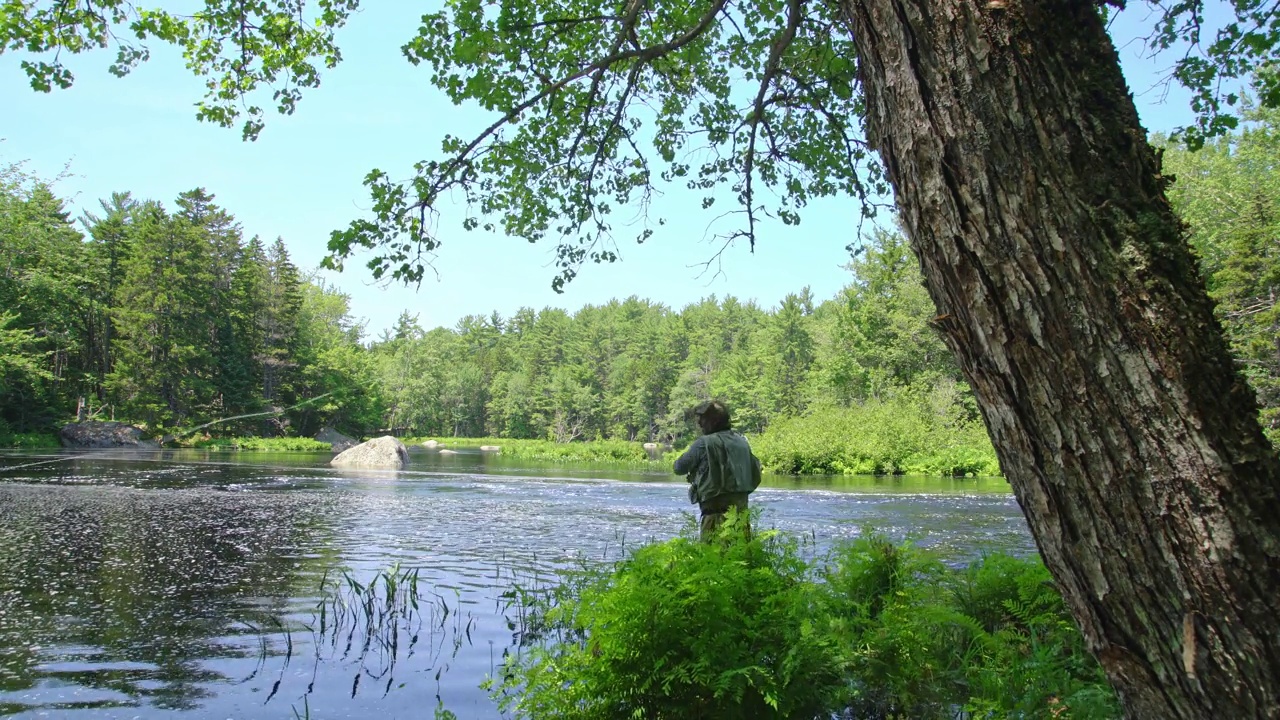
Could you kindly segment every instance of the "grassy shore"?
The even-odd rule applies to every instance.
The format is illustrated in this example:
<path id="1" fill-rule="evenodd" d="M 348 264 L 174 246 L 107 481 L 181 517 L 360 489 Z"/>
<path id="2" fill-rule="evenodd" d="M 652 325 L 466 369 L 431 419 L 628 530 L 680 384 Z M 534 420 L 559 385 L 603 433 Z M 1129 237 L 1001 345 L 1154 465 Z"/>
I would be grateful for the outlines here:
<path id="1" fill-rule="evenodd" d="M 751 438 L 752 448 L 767 470 L 783 474 L 862 475 L 914 474 L 957 477 L 1000 475 L 999 465 L 984 426 L 977 420 L 963 420 L 940 416 L 914 404 L 869 402 L 861 406 L 820 410 L 802 417 L 783 419 L 772 424 L 765 433 Z"/>
<path id="2" fill-rule="evenodd" d="M 408 445 L 418 445 L 430 440 L 437 441 L 444 448 L 474 448 L 484 446 L 497 446 L 504 457 L 560 463 L 586 463 L 631 466 L 656 466 L 669 465 L 674 459 L 675 453 L 667 453 L 652 460 L 642 443 L 619 440 L 601 440 L 560 443 L 547 440 L 495 438 L 437 437 L 401 438 Z"/>
<path id="3" fill-rule="evenodd" d="M 1000 475 L 995 455 L 981 425 L 937 427 L 920 423 L 917 419 L 893 413 L 864 413 L 853 419 L 846 410 L 833 418 L 822 414 L 778 422 L 765 433 L 749 437 L 753 449 L 767 471 L 792 475 L 927 475 L 951 477 Z M 471 448 L 496 445 L 504 457 L 559 463 L 589 463 L 645 467 L 669 467 L 681 451 L 673 450 L 651 457 L 639 441 L 601 440 L 560 443 L 544 440 L 493 438 L 415 437 L 401 439 L 411 446 L 433 439 L 446 448 Z"/>
<path id="4" fill-rule="evenodd" d="M 61 447 L 61 443 L 56 433 L 2 433 L 0 437 L 0 448 L 31 449 L 38 449 L 57 448 Z"/>
<path id="5" fill-rule="evenodd" d="M 933 414 L 902 403 L 870 403 L 854 408 L 821 410 L 802 417 L 777 420 L 766 432 L 749 436 L 752 448 L 768 472 L 791 475 L 875 475 L 998 476 L 999 466 L 984 427 L 978 421 L 963 422 Z M 669 468 L 680 450 L 650 454 L 639 441 L 597 440 L 562 443 L 538 439 L 433 437 L 402 437 L 404 444 L 414 446 L 433 439 L 446 448 L 474 448 L 497 445 L 503 458 L 566 464 L 582 463 L 624 467 Z M 261 452 L 330 452 L 331 445 L 308 438 L 213 437 L 193 436 L 176 441 L 178 447 Z M 58 437 L 51 433 L 0 434 L 0 448 L 59 448 Z"/>
<path id="6" fill-rule="evenodd" d="M 279 452 L 331 452 L 331 444 L 308 438 L 285 437 L 279 438 L 244 437 L 220 438 L 210 438 L 207 437 L 176 441 L 178 447 L 242 451 Z"/>

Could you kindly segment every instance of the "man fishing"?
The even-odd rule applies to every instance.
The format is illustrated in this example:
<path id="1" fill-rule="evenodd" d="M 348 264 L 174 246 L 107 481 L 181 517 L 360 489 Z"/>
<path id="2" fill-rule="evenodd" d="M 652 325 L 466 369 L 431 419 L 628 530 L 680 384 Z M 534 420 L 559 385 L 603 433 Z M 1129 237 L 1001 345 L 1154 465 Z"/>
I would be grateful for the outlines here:
<path id="1" fill-rule="evenodd" d="M 713 400 L 699 405 L 693 412 L 697 424 L 702 434 L 692 444 L 674 463 L 674 472 L 678 475 L 687 475 L 690 502 L 698 505 L 700 510 L 700 539 L 708 543 L 733 507 L 740 513 L 747 513 L 748 497 L 761 483 L 761 464 L 751 451 L 748 441 L 743 435 L 731 429 L 730 413 L 723 403 Z"/>

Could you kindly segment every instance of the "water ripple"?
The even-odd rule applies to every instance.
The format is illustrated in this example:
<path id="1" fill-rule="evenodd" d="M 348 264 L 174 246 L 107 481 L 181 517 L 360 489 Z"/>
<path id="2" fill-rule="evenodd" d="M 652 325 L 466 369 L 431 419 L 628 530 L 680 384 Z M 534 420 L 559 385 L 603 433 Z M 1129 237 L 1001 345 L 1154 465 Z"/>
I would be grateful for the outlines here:
<path id="1" fill-rule="evenodd" d="M 285 718 L 306 703 L 326 717 L 418 716 L 439 697 L 461 717 L 495 717 L 497 709 L 477 685 L 513 642 L 500 597 L 515 576 L 534 583 L 575 562 L 616 557 L 621 546 L 674 536 L 690 519 L 683 484 L 655 474 L 579 469 L 558 473 L 476 456 L 442 466 L 418 453 L 409 472 L 336 472 L 325 467 L 326 457 L 159 452 L 107 453 L 18 468 L 50 455 L 0 455 L 0 716 L 74 718 L 173 717 Z M 831 479 L 804 484 L 778 478 L 752 497 L 769 526 L 810 534 L 822 545 L 855 536 L 867 525 L 966 557 L 983 547 L 1033 552 L 1018 505 L 999 484 Z M 418 579 L 425 603 L 415 625 L 384 626 L 378 637 L 390 644 L 368 646 L 335 630 L 333 592 L 349 580 L 362 584 L 395 562 Z"/>

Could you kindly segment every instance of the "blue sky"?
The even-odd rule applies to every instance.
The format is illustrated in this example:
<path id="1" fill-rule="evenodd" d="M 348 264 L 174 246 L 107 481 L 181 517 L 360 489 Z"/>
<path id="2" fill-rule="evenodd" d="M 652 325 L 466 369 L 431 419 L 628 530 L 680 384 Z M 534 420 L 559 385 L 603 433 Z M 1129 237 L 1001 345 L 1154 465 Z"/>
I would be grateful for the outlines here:
<path id="1" fill-rule="evenodd" d="M 74 58 L 75 86 L 45 95 L 31 91 L 14 55 L 0 55 L 0 163 L 26 161 L 28 169 L 48 178 L 70 171 L 57 185 L 76 216 L 116 190 L 169 203 L 181 192 L 202 185 L 239 219 L 247 235 L 282 236 L 300 268 L 314 268 L 324 255 L 329 232 L 362 215 L 370 204 L 360 180 L 375 166 L 403 178 L 415 161 L 434 156 L 444 133 L 464 134 L 491 121 L 482 110 L 454 106 L 428 83 L 429 69 L 407 64 L 398 49 L 413 33 L 422 8 L 414 3 L 369 3 L 338 36 L 345 62 L 325 75 L 321 86 L 305 95 L 294 117 L 271 116 L 259 141 L 243 143 L 239 133 L 195 121 L 193 104 L 203 93 L 202 83 L 187 72 L 177 54 L 165 49 L 128 77 L 119 80 L 105 71 L 114 53 L 100 52 Z M 798 227 L 765 224 L 754 254 L 741 244 L 724 253 L 718 276 L 700 266 L 716 252 L 706 230 L 713 214 L 700 211 L 697 198 L 673 188 L 655 207 L 668 221 L 644 246 L 620 241 L 621 263 L 588 267 L 559 296 L 550 289 L 554 243 L 529 244 L 521 240 L 460 230 L 460 215 L 441 221 L 443 241 L 435 262 L 440 277 L 429 274 L 418 289 L 374 283 L 358 260 L 326 279 L 352 296 L 353 314 L 368 320 L 368 334 L 374 338 L 404 310 L 418 314 L 423 327 L 452 326 L 462 315 L 496 310 L 506 316 L 522 306 L 574 308 L 636 294 L 677 308 L 712 293 L 755 299 L 766 308 L 808 284 L 818 299 L 829 298 L 848 282 L 846 245 L 855 241 L 860 209 L 854 199 L 833 199 L 811 204 Z M 1149 9 L 1135 2 L 1112 27 L 1145 126 L 1152 131 L 1169 130 L 1190 120 L 1185 91 L 1160 85 L 1171 58 L 1148 59 L 1140 40 Z"/>

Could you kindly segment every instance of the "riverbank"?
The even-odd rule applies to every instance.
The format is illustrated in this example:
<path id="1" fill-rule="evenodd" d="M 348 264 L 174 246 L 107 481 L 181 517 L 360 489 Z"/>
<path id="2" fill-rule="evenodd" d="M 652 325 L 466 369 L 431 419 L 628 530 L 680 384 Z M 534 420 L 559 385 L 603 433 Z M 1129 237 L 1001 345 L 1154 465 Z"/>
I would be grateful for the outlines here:
<path id="1" fill-rule="evenodd" d="M 307 438 L 292 438 L 232 437 L 224 438 L 198 437 L 177 440 L 171 443 L 170 447 L 181 448 L 273 452 L 331 452 L 331 444 Z M 0 449 L 50 449 L 63 447 L 58 435 L 51 432 L 44 433 L 17 433 L 0 435 Z"/>
<path id="2" fill-rule="evenodd" d="M 860 406 L 818 410 L 804 416 L 778 420 L 763 433 L 750 438 L 753 450 L 769 472 L 797 475 L 892 475 L 911 474 L 959 477 L 1000 475 L 999 463 L 984 426 L 979 420 L 940 413 L 923 404 L 904 402 L 868 402 Z"/>
<path id="3" fill-rule="evenodd" d="M 979 424 L 947 426 L 923 423 L 897 409 L 887 413 L 884 408 L 866 407 L 855 410 L 837 410 L 777 421 L 767 432 L 749 437 L 753 448 L 767 472 L 785 475 L 925 475 L 955 477 L 999 475 L 999 467 L 984 428 Z M 494 448 L 506 458 L 561 464 L 589 464 L 639 468 L 669 468 L 683 449 L 648 451 L 640 441 L 598 440 L 559 443 L 547 440 L 480 437 L 401 437 L 406 446 L 419 447 L 432 440 L 443 450 Z M 315 453 L 331 452 L 331 444 L 308 438 L 219 437 L 197 436 L 177 439 L 172 447 L 250 452 Z M 23 433 L 0 436 L 0 448 L 33 449 L 61 447 L 55 433 Z"/>
<path id="4" fill-rule="evenodd" d="M 850 411 L 836 411 L 780 421 L 763 434 L 748 436 L 753 449 L 766 471 L 786 475 L 926 475 L 950 477 L 1000 476 L 999 466 L 994 451 L 981 424 L 958 426 L 925 425 L 903 414 L 860 411 L 856 423 L 849 422 Z M 642 443 L 617 440 L 601 440 L 560 443 L 544 440 L 493 438 L 405 437 L 401 439 L 410 446 L 434 440 L 443 449 L 495 447 L 506 457 L 560 463 L 597 463 L 630 466 L 670 466 L 684 448 L 655 453 L 645 450 Z"/>
<path id="5" fill-rule="evenodd" d="M 678 455 L 674 450 L 652 455 L 644 448 L 643 443 L 620 440 L 598 440 L 563 443 L 537 439 L 481 438 L 469 438 L 436 436 L 401 438 L 406 445 L 412 446 L 434 441 L 442 449 L 497 447 L 499 453 L 509 458 L 558 463 L 577 463 L 606 464 L 624 466 L 657 466 L 670 465 Z"/>
<path id="6" fill-rule="evenodd" d="M 0 449 L 36 449 L 59 448 L 61 444 L 56 433 L 5 433 L 0 435 Z"/>
<path id="7" fill-rule="evenodd" d="M 332 452 L 331 443 L 318 441 L 310 438 L 288 437 L 267 438 L 257 437 L 232 437 L 230 438 L 214 438 L 182 439 L 172 443 L 176 447 L 241 451 L 276 452 Z"/>

